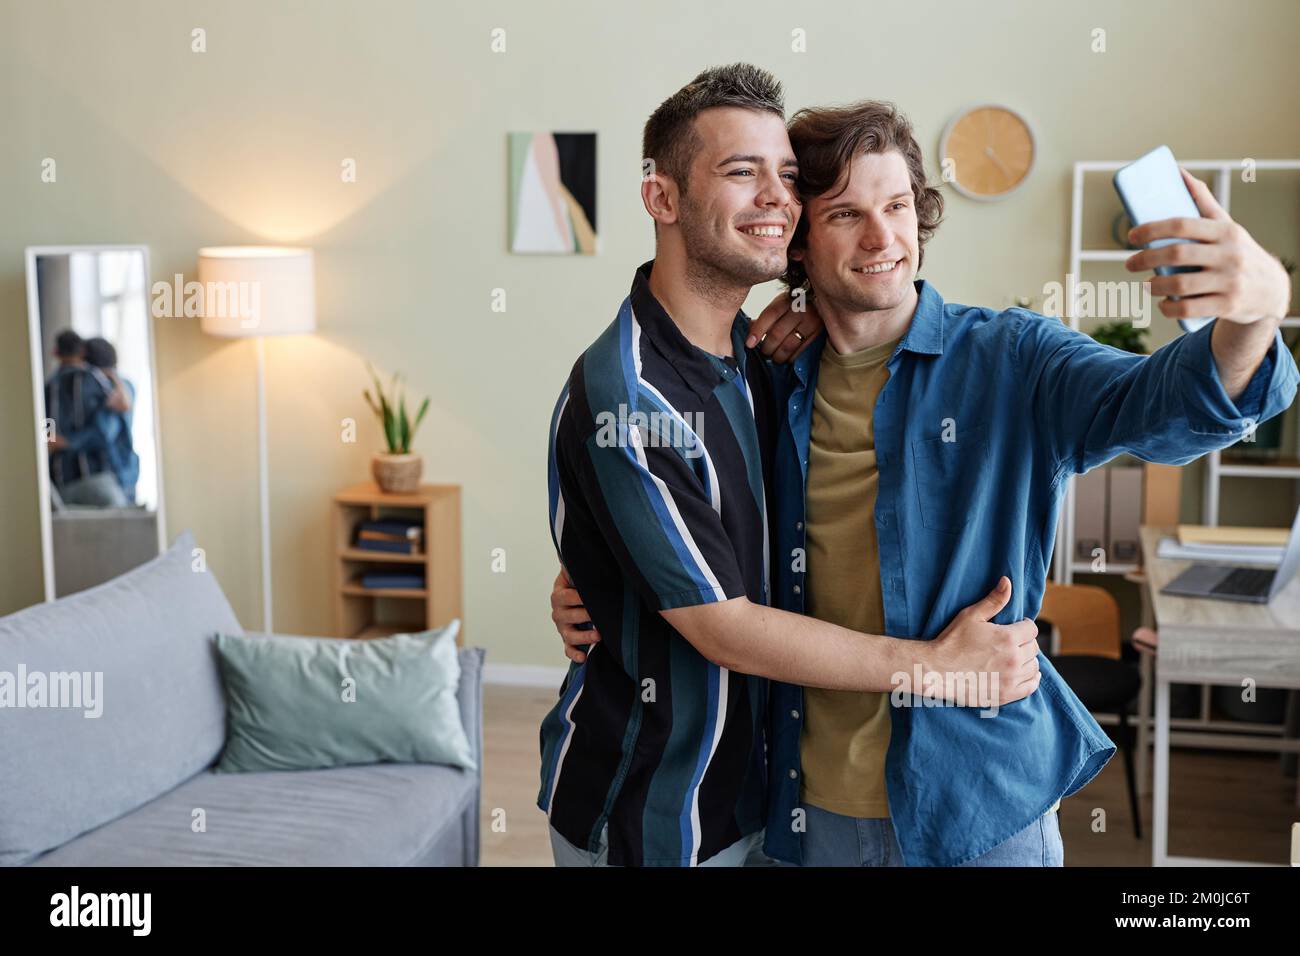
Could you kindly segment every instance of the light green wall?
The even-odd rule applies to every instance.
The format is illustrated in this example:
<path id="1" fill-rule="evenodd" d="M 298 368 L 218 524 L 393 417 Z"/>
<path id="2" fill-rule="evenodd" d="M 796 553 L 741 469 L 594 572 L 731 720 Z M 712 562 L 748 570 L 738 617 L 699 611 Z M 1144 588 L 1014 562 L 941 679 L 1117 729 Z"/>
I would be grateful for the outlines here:
<path id="1" fill-rule="evenodd" d="M 433 397 L 418 444 L 429 480 L 463 483 L 467 633 L 499 663 L 562 663 L 546 610 L 555 561 L 547 531 L 544 455 L 551 402 L 576 355 L 612 317 L 635 264 L 651 256 L 651 230 L 638 199 L 641 123 L 653 107 L 704 66 L 744 58 L 774 70 L 785 82 L 790 107 L 871 96 L 895 99 L 912 117 L 932 162 L 943 125 L 964 104 L 1004 101 L 1034 121 L 1040 164 L 1023 190 L 1005 203 L 976 204 L 954 196 L 924 271 L 949 299 L 999 306 L 1063 277 L 1067 261 L 1070 165 L 1076 159 L 1127 158 L 1165 141 L 1181 156 L 1300 157 L 1300 87 L 1294 82 L 1300 6 L 1292 2 L 1059 2 L 734 4 L 666 0 L 653 4 L 548 3 L 4 2 L 0 2 L 0 213 L 0 310 L 6 346 L 0 349 L 0 613 L 41 599 L 22 249 L 39 243 L 142 242 L 151 247 L 154 280 L 192 271 L 200 245 L 265 242 L 309 243 L 318 253 L 319 335 L 268 343 L 273 528 L 278 629 L 312 633 L 330 628 L 326 505 L 331 491 L 363 478 L 379 435 L 360 398 L 366 357 Z M 251 345 L 205 338 L 193 320 L 163 319 L 156 327 L 169 533 L 192 528 L 245 625 L 258 625 L 259 592 L 254 383 Z M 599 131 L 599 257 L 520 257 L 505 253 L 506 133 L 534 129 Z M 358 446 L 339 441 L 341 418 L 363 422 Z M 507 53 L 489 51 L 489 30 L 507 29 Z M 190 53 L 191 28 L 206 28 L 208 52 Z M 355 157 L 360 181 L 340 183 L 340 162 Z M 40 183 L 42 158 L 57 159 L 57 184 Z M 491 550 L 506 548 L 507 574 L 491 573 Z M 1094 27 L 1107 29 L 1107 53 L 1089 51 Z M 508 312 L 490 311 L 491 290 L 507 289 Z M 806 30 L 808 53 L 790 52 L 793 29 Z M 748 303 L 757 309 L 772 293 L 762 288 Z"/>

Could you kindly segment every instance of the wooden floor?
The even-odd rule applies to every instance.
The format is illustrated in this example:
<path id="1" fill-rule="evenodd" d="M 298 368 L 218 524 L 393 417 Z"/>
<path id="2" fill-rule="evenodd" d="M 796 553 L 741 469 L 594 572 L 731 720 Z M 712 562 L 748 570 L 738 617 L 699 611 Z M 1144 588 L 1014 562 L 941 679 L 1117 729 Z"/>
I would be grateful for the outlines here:
<path id="1" fill-rule="evenodd" d="M 1278 755 L 1176 750 L 1171 757 L 1170 854 L 1284 864 L 1289 861 L 1291 823 L 1300 819 L 1295 780 L 1282 777 Z M 553 690 L 489 685 L 485 687 L 485 749 L 481 863 L 486 866 L 550 866 L 552 861 L 545 817 L 535 804 L 539 780 L 538 727 L 556 698 Z M 1059 816 L 1067 866 L 1150 866 L 1150 797 L 1143 799 L 1143 840 L 1134 839 L 1122 760 L 1119 753 L 1082 792 L 1064 800 Z M 1105 811 L 1105 832 L 1093 832 L 1097 809 Z"/>
<path id="2" fill-rule="evenodd" d="M 481 830 L 481 866 L 552 866 L 552 860 L 546 816 L 535 806 L 540 778 L 539 729 L 542 718 L 556 702 L 556 690 L 487 684 L 484 688 L 484 765 Z"/>

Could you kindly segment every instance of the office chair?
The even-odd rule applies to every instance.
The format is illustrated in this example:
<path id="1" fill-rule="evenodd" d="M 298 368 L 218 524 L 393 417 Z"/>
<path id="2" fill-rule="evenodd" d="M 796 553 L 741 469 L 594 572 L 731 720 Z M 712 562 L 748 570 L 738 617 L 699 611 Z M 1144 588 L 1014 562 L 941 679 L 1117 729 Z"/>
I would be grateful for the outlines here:
<path id="1" fill-rule="evenodd" d="M 1056 653 L 1046 655 L 1063 679 L 1091 712 L 1117 714 L 1120 738 L 1117 742 L 1123 755 L 1135 836 L 1142 839 L 1141 821 L 1133 759 L 1135 736 L 1129 717 L 1139 695 L 1142 679 L 1135 663 L 1122 659 L 1120 612 L 1115 600 L 1104 588 L 1088 585 L 1063 585 L 1048 581 L 1038 621 L 1049 623 L 1059 638 Z"/>

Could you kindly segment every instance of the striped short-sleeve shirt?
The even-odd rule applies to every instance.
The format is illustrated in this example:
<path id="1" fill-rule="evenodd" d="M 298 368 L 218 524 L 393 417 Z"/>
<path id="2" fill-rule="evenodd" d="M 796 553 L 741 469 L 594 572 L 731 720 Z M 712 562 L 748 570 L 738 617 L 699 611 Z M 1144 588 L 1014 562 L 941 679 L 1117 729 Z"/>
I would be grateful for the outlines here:
<path id="1" fill-rule="evenodd" d="M 770 386 L 762 359 L 745 353 L 746 317 L 738 313 L 732 331 L 733 356 L 716 357 L 690 343 L 650 292 L 650 262 L 640 268 L 615 320 L 576 362 L 553 414 L 549 460 L 550 517 L 556 549 L 602 638 L 582 665 L 571 664 L 555 706 L 542 721 L 540 806 L 558 832 L 577 847 L 593 848 L 606 827 L 612 865 L 694 866 L 764 826 L 766 681 L 714 665 L 668 624 L 659 611 L 743 597 L 768 604 L 768 487 L 773 427 Z"/>

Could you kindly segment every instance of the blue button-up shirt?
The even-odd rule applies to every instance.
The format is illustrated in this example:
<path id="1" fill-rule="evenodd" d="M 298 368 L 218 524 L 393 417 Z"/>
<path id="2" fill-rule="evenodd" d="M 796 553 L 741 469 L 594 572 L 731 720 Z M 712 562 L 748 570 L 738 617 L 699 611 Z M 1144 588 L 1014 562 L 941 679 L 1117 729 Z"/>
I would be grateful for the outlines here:
<path id="1" fill-rule="evenodd" d="M 986 595 L 1002 574 L 1013 582 L 1012 599 L 994 621 L 1005 624 L 1038 615 L 1066 481 L 1124 452 L 1155 462 L 1182 464 L 1240 439 L 1252 425 L 1282 412 L 1296 395 L 1297 369 L 1280 336 L 1243 394 L 1233 403 L 1221 384 L 1210 346 L 1213 323 L 1142 357 L 1105 346 L 1055 320 L 1020 309 L 996 311 L 946 303 L 930 284 L 918 281 L 919 301 L 909 330 L 888 362 L 890 376 L 875 405 L 873 420 L 879 479 L 875 514 L 886 634 L 926 640 L 935 638 L 959 611 Z M 891 736 L 885 765 L 890 816 L 907 865 L 954 865 L 977 857 L 1022 830 L 1061 798 L 1079 790 L 1099 772 L 1115 751 L 1114 745 L 1042 654 L 1040 690 L 984 718 L 976 707 L 891 707 Z M 784 404 L 775 464 L 774 605 L 796 612 L 804 611 L 804 487 L 822 334 L 790 367 L 776 372 L 778 409 Z M 800 737 L 804 704 L 800 686 L 772 684 L 767 854 L 800 863 Z"/>

